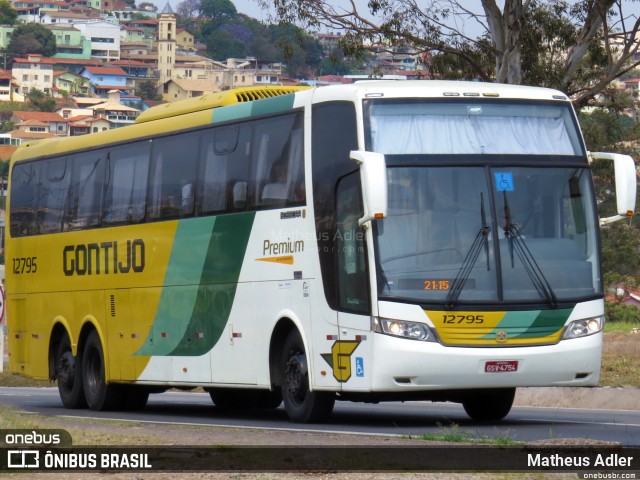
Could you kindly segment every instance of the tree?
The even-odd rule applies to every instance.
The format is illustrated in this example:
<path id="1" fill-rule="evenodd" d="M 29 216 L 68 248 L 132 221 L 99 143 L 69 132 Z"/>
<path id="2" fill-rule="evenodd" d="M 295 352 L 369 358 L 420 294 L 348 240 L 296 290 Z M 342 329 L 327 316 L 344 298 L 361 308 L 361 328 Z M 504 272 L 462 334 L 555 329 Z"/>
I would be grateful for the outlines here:
<path id="1" fill-rule="evenodd" d="M 200 16 L 203 18 L 212 20 L 219 24 L 226 20 L 231 19 L 237 16 L 237 11 L 235 5 L 229 0 L 200 0 Z"/>
<path id="2" fill-rule="evenodd" d="M 139 83 L 135 93 L 143 99 L 146 100 L 161 100 L 162 96 L 158 95 L 154 80 L 146 80 Z"/>
<path id="3" fill-rule="evenodd" d="M 16 23 L 18 15 L 16 10 L 14 8 L 11 3 L 6 0 L 0 0 L 0 25 L 12 25 Z"/>
<path id="4" fill-rule="evenodd" d="M 177 5 L 176 11 L 177 15 L 185 19 L 191 19 L 197 16 L 199 12 L 200 8 L 200 0 L 184 0 Z"/>
<path id="5" fill-rule="evenodd" d="M 356 2 L 342 2 L 338 8 L 333 0 L 257 0 L 265 8 L 273 4 L 277 20 L 298 23 L 307 29 L 324 27 L 332 31 L 341 30 L 345 52 L 356 51 L 370 45 L 411 45 L 432 55 L 443 54 L 457 58 L 474 77 L 482 80 L 518 84 L 528 81 L 527 75 L 531 69 L 553 67 L 554 76 L 539 75 L 530 77 L 544 80 L 544 85 L 558 88 L 575 97 L 578 103 L 583 103 L 597 95 L 612 80 L 640 63 L 634 57 L 640 46 L 634 39 L 640 28 L 640 19 L 625 13 L 623 0 L 508 0 L 500 7 L 497 0 L 478 0 L 474 6 L 467 0 L 369 0 L 365 11 L 359 10 Z M 545 25 L 542 36 L 536 36 L 529 25 Z M 482 29 L 482 33 L 474 38 L 467 32 L 470 27 Z"/>
<path id="6" fill-rule="evenodd" d="M 34 23 L 19 24 L 13 32 L 9 43 L 7 47 L 7 52 L 14 56 L 24 56 L 28 54 L 40 54 L 46 57 L 52 57 L 56 52 L 56 41 L 53 33 L 40 24 Z"/>
<path id="7" fill-rule="evenodd" d="M 154 4 L 150 2 L 143 2 L 138 5 L 138 9 L 142 11 L 156 12 L 158 11 L 158 7 Z"/>

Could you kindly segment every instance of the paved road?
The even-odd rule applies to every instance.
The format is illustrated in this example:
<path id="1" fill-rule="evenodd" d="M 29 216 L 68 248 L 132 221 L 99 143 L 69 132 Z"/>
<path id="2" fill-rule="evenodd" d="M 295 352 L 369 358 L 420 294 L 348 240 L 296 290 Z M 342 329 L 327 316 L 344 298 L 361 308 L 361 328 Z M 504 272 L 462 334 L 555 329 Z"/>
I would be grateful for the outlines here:
<path id="1" fill-rule="evenodd" d="M 442 432 L 443 426 L 458 425 L 460 430 L 488 437 L 507 437 L 517 441 L 531 441 L 563 438 L 588 439 L 619 442 L 628 446 L 640 446 L 640 411 L 523 407 L 514 407 L 506 419 L 495 424 L 482 424 L 469 420 L 461 406 L 456 404 L 421 402 L 392 402 L 375 405 L 344 402 L 337 402 L 331 422 L 320 425 L 299 425 L 290 423 L 282 407 L 274 411 L 222 411 L 214 406 L 207 393 L 173 392 L 151 395 L 148 406 L 141 412 L 94 412 L 86 410 L 67 410 L 63 408 L 55 388 L 0 387 L 0 403 L 10 404 L 28 411 L 50 416 L 78 416 L 161 423 L 301 431 L 353 433 L 373 435 L 417 435 Z"/>

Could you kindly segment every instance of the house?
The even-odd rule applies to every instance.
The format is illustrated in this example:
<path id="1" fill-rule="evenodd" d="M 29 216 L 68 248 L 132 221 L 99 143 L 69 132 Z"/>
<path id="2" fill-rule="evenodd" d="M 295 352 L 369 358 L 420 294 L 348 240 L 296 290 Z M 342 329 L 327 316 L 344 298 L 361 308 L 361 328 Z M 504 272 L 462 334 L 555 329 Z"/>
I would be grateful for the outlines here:
<path id="1" fill-rule="evenodd" d="M 54 71 L 54 87 L 60 90 L 64 90 L 71 94 L 88 95 L 90 88 L 88 80 L 80 75 L 66 71 Z"/>
<path id="2" fill-rule="evenodd" d="M 176 31 L 176 38 L 175 38 L 178 50 L 189 52 L 195 52 L 195 36 L 186 30 L 181 28 L 177 28 Z"/>
<path id="3" fill-rule="evenodd" d="M 50 95 L 52 94 L 53 82 L 53 66 L 56 62 L 51 59 L 40 55 L 32 54 L 24 58 L 15 58 L 12 68 L 12 75 L 20 85 L 20 92 L 25 95 L 32 89 L 36 89 Z"/>
<path id="4" fill-rule="evenodd" d="M 0 69 L 0 101 L 13 101 L 13 90 L 14 78 L 9 70 Z"/>
<path id="5" fill-rule="evenodd" d="M 211 81 L 205 80 L 170 79 L 162 85 L 162 94 L 163 100 L 170 102 L 196 97 L 200 96 L 207 93 L 219 92 L 221 89 L 215 86 Z"/>
<path id="6" fill-rule="evenodd" d="M 92 116 L 95 118 L 100 118 L 110 122 L 109 128 L 118 128 L 133 124 L 140 113 L 140 110 L 132 107 L 127 106 L 112 100 L 107 101 L 89 108 L 92 112 Z M 95 125 L 92 123 L 92 131 L 96 131 L 93 129 Z"/>
<path id="7" fill-rule="evenodd" d="M 41 10 L 37 23 L 43 24 L 44 26 L 54 24 L 59 25 L 63 24 L 70 25 L 75 25 L 79 23 L 90 21 L 99 17 L 95 16 L 90 16 L 85 14 L 75 13 L 68 10 L 58 10 L 54 11 L 50 10 Z"/>
<path id="8" fill-rule="evenodd" d="M 24 122 L 35 121 L 46 125 L 45 132 L 41 131 L 42 125 L 32 123 L 24 123 L 24 128 L 20 129 L 29 133 L 50 133 L 53 135 L 62 136 L 66 136 L 68 131 L 68 122 L 57 113 L 49 112 L 14 111 L 11 120 L 17 125 Z"/>
<path id="9" fill-rule="evenodd" d="M 96 67 L 88 66 L 81 71 L 80 75 L 88 79 L 91 85 L 91 92 L 99 96 L 106 96 L 110 90 L 117 90 L 128 93 L 134 89 L 127 86 L 127 74 L 121 67 L 104 67 L 100 66 Z"/>
<path id="10" fill-rule="evenodd" d="M 107 62 L 120 59 L 120 25 L 104 20 L 98 19 L 94 19 L 89 21 L 84 21 L 80 23 L 74 23 L 75 27 L 81 31 L 85 38 L 90 39 L 91 43 L 91 57 Z"/>
<path id="11" fill-rule="evenodd" d="M 85 38 L 80 30 L 71 25 L 59 24 L 54 23 L 44 26 L 53 33 L 56 39 L 56 53 L 53 57 L 62 58 L 74 58 L 86 60 L 91 58 L 91 44 L 90 40 Z"/>
<path id="12" fill-rule="evenodd" d="M 94 118 L 90 115 L 78 115 L 67 119 L 69 123 L 69 136 L 78 136 L 87 134 L 91 132 L 91 122 Z"/>

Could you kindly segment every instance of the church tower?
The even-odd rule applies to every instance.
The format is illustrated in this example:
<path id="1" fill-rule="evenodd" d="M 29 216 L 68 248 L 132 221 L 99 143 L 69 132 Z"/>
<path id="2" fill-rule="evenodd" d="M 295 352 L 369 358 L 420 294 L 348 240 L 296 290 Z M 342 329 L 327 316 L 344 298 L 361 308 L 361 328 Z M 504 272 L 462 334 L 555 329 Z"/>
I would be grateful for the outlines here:
<path id="1" fill-rule="evenodd" d="M 158 52 L 158 68 L 160 76 L 159 81 L 161 85 L 172 78 L 175 67 L 176 45 L 176 16 L 168 1 L 160 14 L 159 21 L 157 46 Z"/>

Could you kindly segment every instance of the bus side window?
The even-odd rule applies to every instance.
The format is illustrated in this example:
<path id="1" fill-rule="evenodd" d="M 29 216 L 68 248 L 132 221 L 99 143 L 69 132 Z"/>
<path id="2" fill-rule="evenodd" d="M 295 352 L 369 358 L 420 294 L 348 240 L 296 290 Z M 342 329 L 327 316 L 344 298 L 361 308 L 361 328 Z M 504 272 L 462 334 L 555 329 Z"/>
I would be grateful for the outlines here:
<path id="1" fill-rule="evenodd" d="M 195 197 L 196 191 L 195 186 L 198 157 L 199 136 L 193 132 L 185 134 L 174 135 L 154 140 L 152 147 L 152 167 L 150 196 L 148 204 L 151 219 L 166 219 L 188 217 L 194 214 Z"/>
<path id="2" fill-rule="evenodd" d="M 61 232 L 65 214 L 68 209 L 69 191 L 70 186 L 71 172 L 69 167 L 70 163 L 66 157 L 48 160 L 44 164 L 44 175 L 40 184 L 38 203 L 38 214 L 37 219 L 38 229 L 38 233 L 43 234 Z"/>
<path id="3" fill-rule="evenodd" d="M 103 223 L 107 225 L 131 223 L 141 223 L 145 217 L 145 211 L 149 156 L 149 142 L 140 142 L 137 144 L 113 148 L 109 153 L 107 163 L 107 170 L 103 211 Z"/>
<path id="4" fill-rule="evenodd" d="M 256 122 L 254 140 L 252 189 L 254 193 L 252 205 L 258 208 L 281 208 L 287 206 L 304 204 L 305 198 L 304 173 L 304 159 L 302 119 L 302 113 L 295 113 Z"/>
<path id="5" fill-rule="evenodd" d="M 369 285 L 367 272 L 366 251 L 364 239 L 364 233 L 357 221 L 363 216 L 362 193 L 358 172 L 346 176 L 338 185 L 336 202 L 337 208 L 336 216 L 337 224 L 335 247 L 337 252 L 339 303 L 341 310 L 358 313 L 368 313 L 370 309 Z"/>
<path id="6" fill-rule="evenodd" d="M 36 233 L 36 204 L 38 189 L 38 176 L 40 165 L 35 163 L 27 163 L 23 164 L 16 164 L 12 171 L 11 192 L 10 232 L 12 237 L 17 237 L 31 235 Z"/>
<path id="7" fill-rule="evenodd" d="M 221 127 L 205 132 L 202 144 L 202 155 L 204 162 L 201 175 L 202 179 L 200 212 L 206 214 L 245 210 L 247 205 L 247 187 L 250 135 L 251 127 L 246 124 Z"/>
<path id="8" fill-rule="evenodd" d="M 100 222 L 102 207 L 102 194 L 104 187 L 105 170 L 104 152 L 89 152 L 91 153 L 76 156 L 72 158 L 73 172 L 65 221 L 62 230 L 73 230 L 96 226 Z"/>

